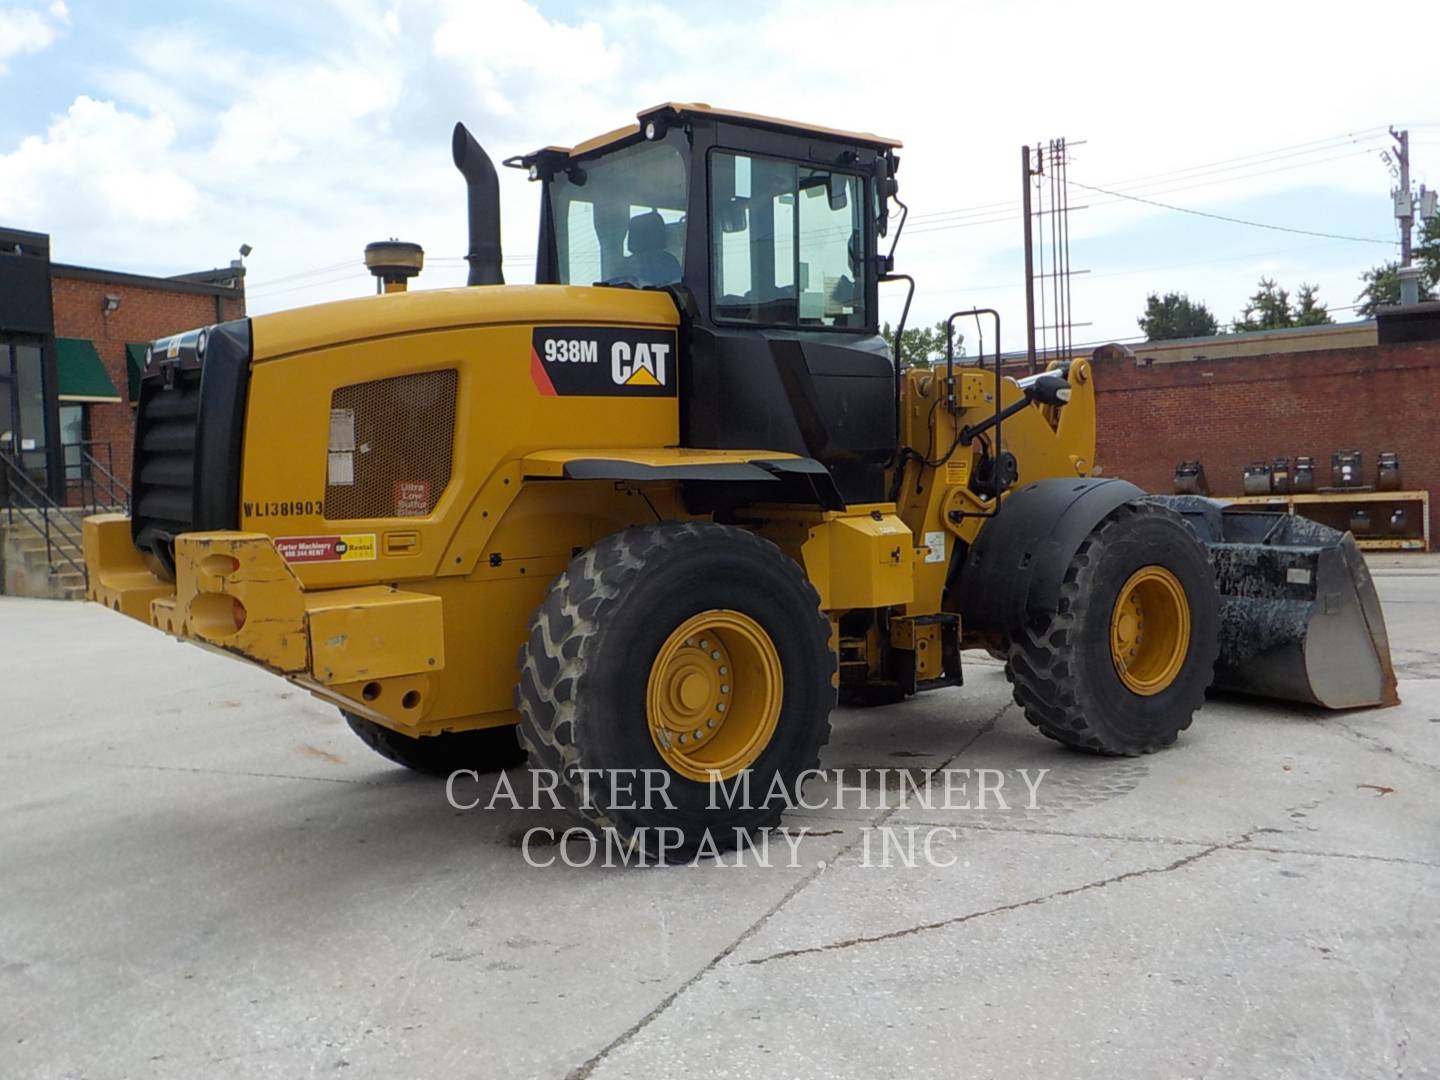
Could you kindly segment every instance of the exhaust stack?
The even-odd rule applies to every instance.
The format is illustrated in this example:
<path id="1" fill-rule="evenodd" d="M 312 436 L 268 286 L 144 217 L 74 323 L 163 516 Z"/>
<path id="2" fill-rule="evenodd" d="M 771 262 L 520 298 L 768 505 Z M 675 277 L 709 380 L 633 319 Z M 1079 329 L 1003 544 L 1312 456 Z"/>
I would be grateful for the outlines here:
<path id="1" fill-rule="evenodd" d="M 452 138 L 452 152 L 454 163 L 466 180 L 468 191 L 468 214 L 469 248 L 466 258 L 469 265 L 467 285 L 504 285 L 501 263 L 500 212 L 498 177 L 492 161 L 462 123 L 456 123 Z"/>

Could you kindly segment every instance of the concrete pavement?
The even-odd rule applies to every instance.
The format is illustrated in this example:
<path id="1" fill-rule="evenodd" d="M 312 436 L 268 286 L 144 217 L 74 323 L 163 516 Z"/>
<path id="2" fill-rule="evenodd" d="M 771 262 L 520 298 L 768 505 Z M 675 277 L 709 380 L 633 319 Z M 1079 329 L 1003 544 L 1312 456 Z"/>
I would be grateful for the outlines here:
<path id="1" fill-rule="evenodd" d="M 441 785 L 390 766 L 354 738 L 333 710 L 257 670 L 170 640 L 92 605 L 0 599 L 0 1075 L 48 1077 L 352 1077 L 1273 1076 L 1357 1078 L 1440 1074 L 1440 619 L 1440 568 L 1417 563 L 1376 569 L 1405 704 L 1390 710 L 1333 715 L 1230 698 L 1212 700 L 1174 750 L 1136 760 L 1100 760 L 1065 752 L 1031 730 L 1013 705 L 999 665 L 969 653 L 968 684 L 883 710 L 837 713 L 827 767 L 1047 769 L 1032 808 L 855 807 L 791 813 L 786 824 L 809 829 L 796 864 L 610 869 L 527 866 L 518 842 L 529 827 L 568 824 L 556 813 L 452 809 Z M 931 861 L 880 866 L 864 844 L 879 828 L 931 838 Z"/>

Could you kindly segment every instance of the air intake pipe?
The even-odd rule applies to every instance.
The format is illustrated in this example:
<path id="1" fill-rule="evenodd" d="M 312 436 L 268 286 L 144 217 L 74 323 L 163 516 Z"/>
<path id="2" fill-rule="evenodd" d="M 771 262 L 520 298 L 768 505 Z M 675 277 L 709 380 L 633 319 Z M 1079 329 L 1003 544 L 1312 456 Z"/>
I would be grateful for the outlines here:
<path id="1" fill-rule="evenodd" d="M 468 216 L 469 248 L 466 258 L 469 265 L 467 285 L 503 285 L 498 177 L 492 161 L 462 123 L 456 123 L 452 138 L 452 152 L 454 163 L 466 180 L 468 191 Z"/>

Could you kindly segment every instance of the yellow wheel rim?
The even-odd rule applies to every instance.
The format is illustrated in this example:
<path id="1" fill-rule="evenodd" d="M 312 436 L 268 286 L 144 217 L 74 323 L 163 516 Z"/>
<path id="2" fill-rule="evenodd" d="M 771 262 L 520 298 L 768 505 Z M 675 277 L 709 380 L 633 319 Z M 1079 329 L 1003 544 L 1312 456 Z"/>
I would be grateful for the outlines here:
<path id="1" fill-rule="evenodd" d="M 1175 575 L 1157 564 L 1136 570 L 1121 589 L 1113 610 L 1110 626 L 1111 655 L 1118 675 L 1127 688 L 1139 695 L 1150 696 L 1161 692 L 1171 685 L 1183 666 L 1187 654 L 1190 635 L 1190 614 L 1186 593 Z"/>
<path id="2" fill-rule="evenodd" d="M 714 774 L 727 780 L 753 764 L 771 740 L 778 722 L 783 692 L 783 677 L 778 653 L 768 634 L 754 619 L 736 610 L 712 609 L 688 618 L 670 634 L 657 653 L 647 683 L 647 718 L 652 739 L 665 764 L 677 773 L 697 782 L 709 782 Z"/>

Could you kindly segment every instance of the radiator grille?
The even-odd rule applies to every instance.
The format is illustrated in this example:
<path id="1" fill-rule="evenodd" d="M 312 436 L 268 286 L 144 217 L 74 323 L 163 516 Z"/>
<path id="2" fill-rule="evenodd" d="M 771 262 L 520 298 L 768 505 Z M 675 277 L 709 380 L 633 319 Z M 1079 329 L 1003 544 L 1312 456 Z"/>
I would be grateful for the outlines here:
<path id="1" fill-rule="evenodd" d="M 196 434 L 199 420 L 201 371 L 197 369 L 176 369 L 169 386 L 154 378 L 143 386 L 137 413 L 132 505 L 134 525 L 147 541 L 147 546 L 192 530 L 194 523 L 194 487 Z"/>
<path id="2" fill-rule="evenodd" d="M 422 516 L 432 512 L 451 477 L 458 373 L 452 369 L 371 381 L 337 388 L 332 394 L 325 514 L 329 520 Z"/>

